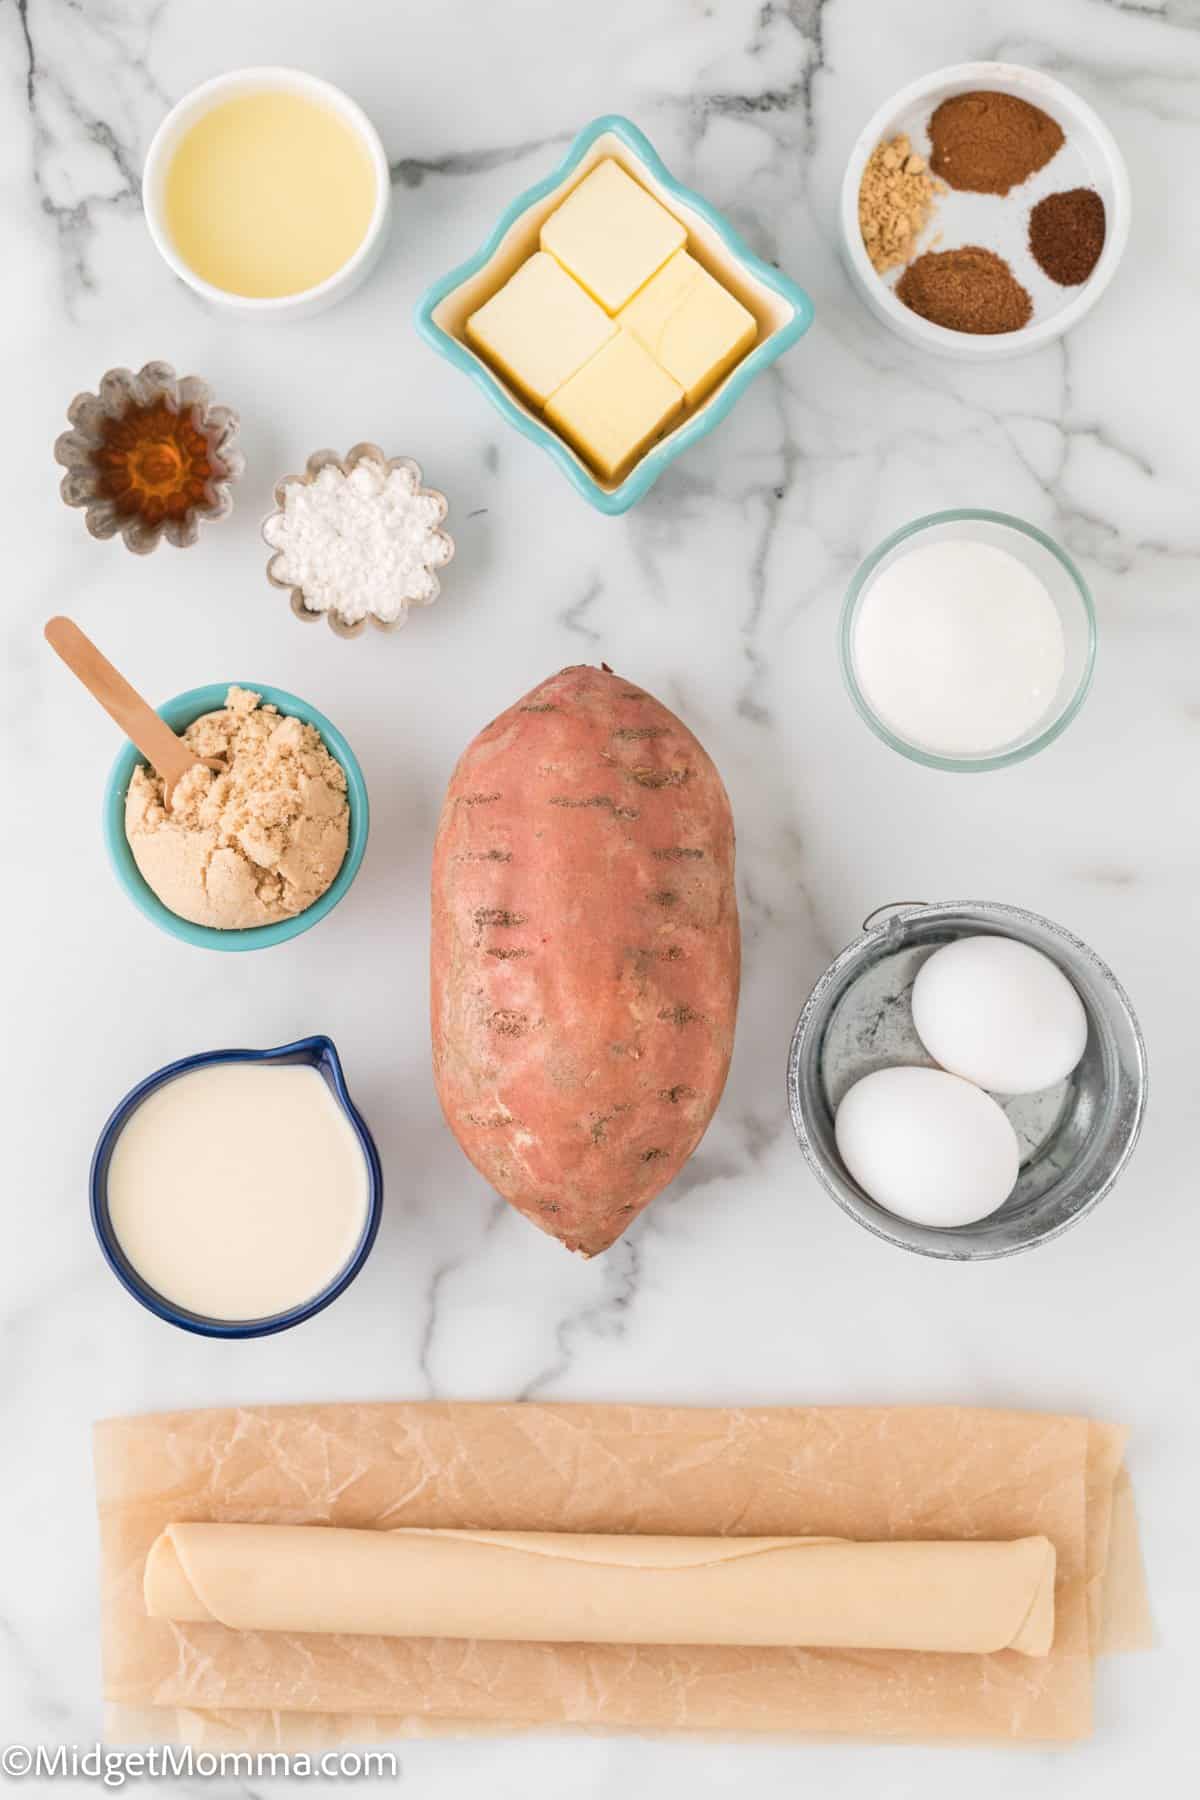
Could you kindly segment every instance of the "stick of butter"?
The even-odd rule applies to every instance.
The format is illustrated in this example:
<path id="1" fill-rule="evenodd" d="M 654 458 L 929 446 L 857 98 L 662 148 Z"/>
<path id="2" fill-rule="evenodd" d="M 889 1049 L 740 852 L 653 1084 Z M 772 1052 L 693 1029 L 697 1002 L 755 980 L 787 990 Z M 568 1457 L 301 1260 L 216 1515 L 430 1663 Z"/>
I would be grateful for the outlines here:
<path id="1" fill-rule="evenodd" d="M 609 480 L 618 480 L 648 445 L 660 436 L 668 423 L 682 410 L 684 398 L 681 386 L 661 368 L 631 333 L 620 331 L 549 399 L 544 416 Z"/>
<path id="2" fill-rule="evenodd" d="M 699 402 L 749 349 L 758 333 L 754 316 L 683 248 L 668 261 L 619 313 L 619 323 L 633 333 L 659 364 L 683 387 L 689 406 Z"/>
<path id="3" fill-rule="evenodd" d="M 610 313 L 617 313 L 686 240 L 686 228 L 612 158 L 600 162 L 541 226 L 540 243 Z"/>
<path id="4" fill-rule="evenodd" d="M 616 333 L 617 326 L 551 256 L 539 250 L 519 267 L 504 286 L 466 320 L 466 338 L 529 400 L 539 407 Z"/>

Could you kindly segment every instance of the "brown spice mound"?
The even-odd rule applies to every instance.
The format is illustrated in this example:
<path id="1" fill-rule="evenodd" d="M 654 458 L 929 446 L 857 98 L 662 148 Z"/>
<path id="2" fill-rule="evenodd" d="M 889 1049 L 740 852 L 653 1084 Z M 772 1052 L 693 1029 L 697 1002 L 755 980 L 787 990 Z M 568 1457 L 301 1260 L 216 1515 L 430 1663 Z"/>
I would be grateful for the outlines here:
<path id="1" fill-rule="evenodd" d="M 949 330 L 977 334 L 992 334 L 1018 330 L 1028 323 L 1033 311 L 1030 296 L 1013 275 L 1008 263 L 993 252 L 978 246 L 968 246 L 943 252 L 927 252 L 915 260 L 905 271 L 895 290 L 898 299 L 920 316 Z"/>
<path id="2" fill-rule="evenodd" d="M 1077 188 L 1046 196 L 1034 206 L 1030 217 L 1029 246 L 1036 261 L 1050 279 L 1062 286 L 1079 286 L 1090 276 L 1104 247 L 1106 232 L 1105 204 L 1093 189 Z"/>
<path id="3" fill-rule="evenodd" d="M 864 170 L 859 193 L 859 221 L 864 245 L 876 271 L 881 274 L 908 261 L 928 220 L 934 194 L 943 188 L 929 174 L 925 158 L 913 151 L 908 137 L 903 134 L 877 145 Z"/>
<path id="4" fill-rule="evenodd" d="M 1064 134 L 1057 122 L 1042 110 L 1011 94 L 980 90 L 954 96 L 942 102 L 932 114 L 929 127 L 932 169 L 954 189 L 1003 195 L 1047 164 L 1064 144 Z"/>

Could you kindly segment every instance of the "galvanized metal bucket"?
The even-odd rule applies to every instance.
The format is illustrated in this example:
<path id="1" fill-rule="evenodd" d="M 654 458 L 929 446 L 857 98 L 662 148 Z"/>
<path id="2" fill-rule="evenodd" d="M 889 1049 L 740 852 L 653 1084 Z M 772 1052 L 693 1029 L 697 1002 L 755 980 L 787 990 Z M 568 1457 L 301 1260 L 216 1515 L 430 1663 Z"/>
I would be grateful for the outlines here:
<path id="1" fill-rule="evenodd" d="M 1111 1189 L 1134 1151 L 1148 1098 L 1145 1045 L 1131 1004 L 1114 974 L 1089 947 L 1062 926 L 1021 908 L 991 902 L 903 903 L 879 909 L 818 981 L 796 1025 L 789 1056 L 787 1082 L 792 1123 L 807 1163 L 840 1207 L 875 1235 L 918 1254 L 955 1261 L 983 1260 L 1014 1254 L 1055 1238 L 1093 1209 Z M 906 1001 L 917 968 L 936 948 L 959 937 L 982 934 L 1010 937 L 1039 949 L 1054 961 L 1076 988 L 1088 1015 L 1089 1031 L 1084 1058 L 1066 1082 L 1044 1094 L 1003 1101 L 1022 1143 L 1023 1164 L 1015 1190 L 999 1211 L 973 1224 L 947 1229 L 910 1223 L 879 1206 L 853 1181 L 838 1153 L 834 1132 L 835 1109 L 847 1087 L 872 1069 L 894 1062 L 931 1062 L 912 1029 Z"/>

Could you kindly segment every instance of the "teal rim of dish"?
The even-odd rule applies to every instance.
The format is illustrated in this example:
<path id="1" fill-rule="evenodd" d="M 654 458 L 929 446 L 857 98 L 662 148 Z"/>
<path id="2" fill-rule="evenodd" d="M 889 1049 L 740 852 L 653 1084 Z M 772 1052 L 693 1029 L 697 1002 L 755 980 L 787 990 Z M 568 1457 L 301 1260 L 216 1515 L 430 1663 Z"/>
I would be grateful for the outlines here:
<path id="1" fill-rule="evenodd" d="M 203 714 L 223 708 L 229 687 L 241 686 L 261 695 L 262 701 L 315 727 L 346 776 L 350 817 L 349 838 L 345 858 L 332 884 L 322 896 L 300 914 L 262 926 L 225 930 L 191 923 L 171 911 L 155 894 L 139 870 L 126 837 L 124 821 L 126 795 L 135 768 L 146 762 L 134 745 L 127 741 L 115 760 L 106 785 L 103 806 L 103 830 L 109 859 L 120 885 L 142 914 L 167 934 L 194 946 L 228 952 L 246 951 L 280 945 L 313 927 L 337 905 L 354 881 L 365 852 L 369 829 L 369 807 L 365 782 L 358 761 L 342 733 L 319 710 L 289 692 L 260 683 L 228 681 L 199 687 L 179 694 L 155 710 L 178 733 Z"/>
<path id="2" fill-rule="evenodd" d="M 813 305 L 807 293 L 775 267 L 756 256 L 723 215 L 672 176 L 645 135 L 628 118 L 613 114 L 596 118 L 578 134 L 563 159 L 546 177 L 523 192 L 504 212 L 480 251 L 426 289 L 415 310 L 416 329 L 431 347 L 469 377 L 511 426 L 550 455 L 577 491 L 596 509 L 611 516 L 623 513 L 643 497 L 676 457 L 705 436 L 725 418 L 750 382 L 804 334 L 813 320 Z M 614 135 L 672 197 L 707 221 L 733 259 L 756 281 L 790 304 L 792 317 L 763 340 L 736 366 L 714 398 L 639 459 L 625 479 L 612 490 L 603 487 L 555 432 L 518 405 L 500 379 L 469 348 L 435 321 L 434 312 L 455 289 L 478 274 L 495 254 L 507 233 L 528 209 L 547 196 L 571 174 L 599 137 Z"/>

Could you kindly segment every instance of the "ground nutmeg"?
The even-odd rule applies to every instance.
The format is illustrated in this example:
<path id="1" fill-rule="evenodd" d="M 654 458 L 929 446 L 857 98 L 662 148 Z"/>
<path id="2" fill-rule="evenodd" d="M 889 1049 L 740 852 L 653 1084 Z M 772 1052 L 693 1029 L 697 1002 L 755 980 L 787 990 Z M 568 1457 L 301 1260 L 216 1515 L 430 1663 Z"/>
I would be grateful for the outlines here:
<path id="1" fill-rule="evenodd" d="M 976 334 L 993 334 L 1019 330 L 1028 323 L 1033 311 L 1029 294 L 1016 279 L 1006 261 L 988 249 L 978 246 L 966 246 L 941 252 L 926 252 L 909 265 L 895 288 L 896 296 L 911 310 L 932 323 L 954 331 Z"/>
<path id="2" fill-rule="evenodd" d="M 956 190 L 1004 195 L 1046 165 L 1064 144 L 1064 133 L 1056 121 L 1045 112 L 1012 94 L 981 89 L 951 96 L 934 109 L 929 125 L 932 171 Z"/>
<path id="3" fill-rule="evenodd" d="M 1088 188 L 1077 188 L 1044 196 L 1032 209 L 1029 228 L 1029 247 L 1038 265 L 1051 280 L 1062 286 L 1079 286 L 1090 276 L 1103 250 L 1106 234 L 1106 217 L 1104 204 L 1098 193 Z"/>

